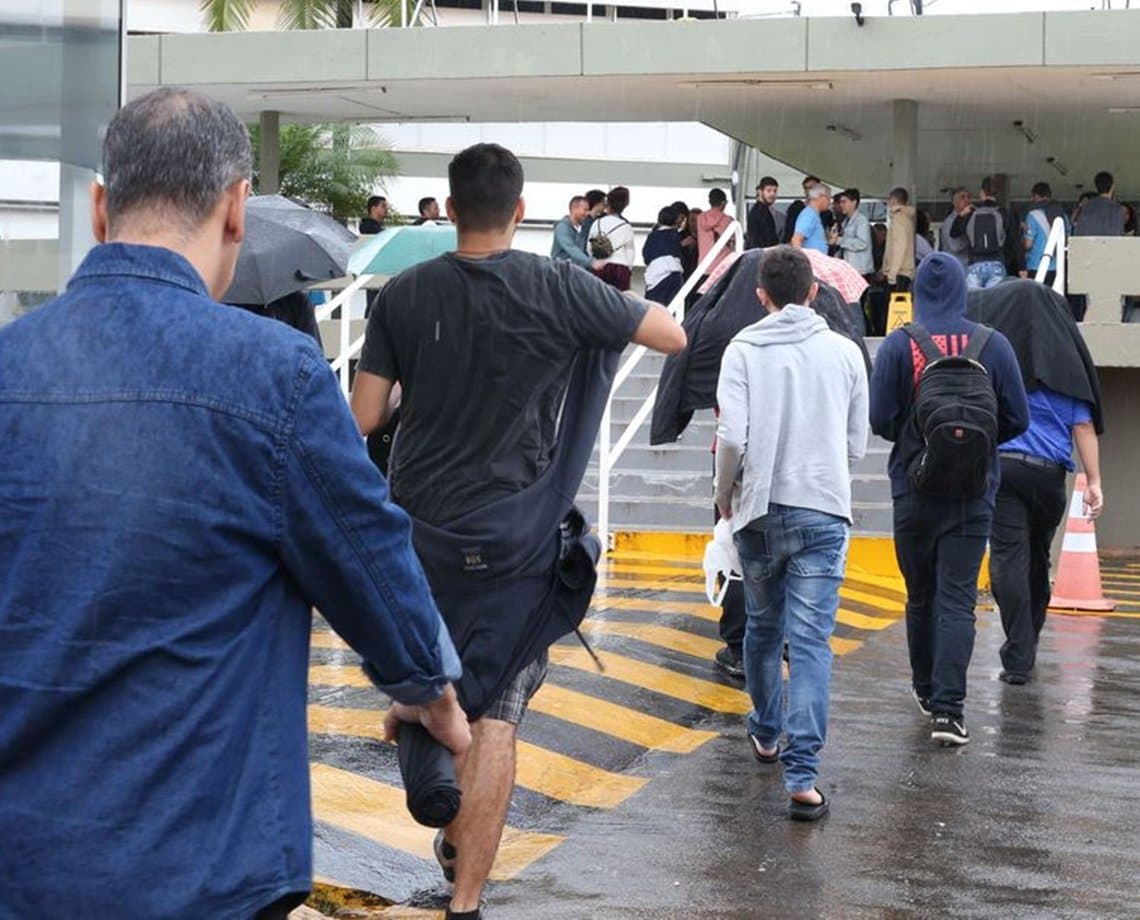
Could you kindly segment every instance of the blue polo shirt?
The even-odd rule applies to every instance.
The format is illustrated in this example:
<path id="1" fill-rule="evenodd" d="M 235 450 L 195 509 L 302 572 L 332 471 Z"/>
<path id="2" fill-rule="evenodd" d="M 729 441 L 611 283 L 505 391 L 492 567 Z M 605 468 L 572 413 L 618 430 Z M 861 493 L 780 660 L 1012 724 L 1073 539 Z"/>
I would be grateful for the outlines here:
<path id="1" fill-rule="evenodd" d="M 803 247 L 814 249 L 826 255 L 828 251 L 827 238 L 818 212 L 810 207 L 805 207 L 797 218 L 794 232 L 803 236 L 804 240 Z"/>
<path id="2" fill-rule="evenodd" d="M 1041 386 L 1027 394 L 1031 419 L 1029 428 L 1021 435 L 1001 445 L 1001 452 L 1020 452 L 1058 464 L 1070 471 L 1076 469 L 1072 457 L 1073 443 L 1072 432 L 1074 425 L 1092 422 L 1091 407 L 1086 403 Z"/>

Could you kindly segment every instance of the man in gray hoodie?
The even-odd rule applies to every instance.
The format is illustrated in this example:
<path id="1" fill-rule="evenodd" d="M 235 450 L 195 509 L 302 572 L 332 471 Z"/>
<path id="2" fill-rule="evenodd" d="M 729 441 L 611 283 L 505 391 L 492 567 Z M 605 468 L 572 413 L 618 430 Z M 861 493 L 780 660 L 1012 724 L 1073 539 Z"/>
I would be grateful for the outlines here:
<path id="1" fill-rule="evenodd" d="M 791 819 L 815 821 L 828 811 L 828 802 L 815 784 L 826 732 L 832 655 L 829 643 L 838 609 L 838 590 L 843 580 L 851 519 L 850 464 L 864 456 L 868 434 L 868 382 L 862 356 L 856 344 L 836 333 L 807 305 L 818 291 L 807 257 L 789 246 L 774 248 L 760 266 L 757 296 L 769 315 L 738 333 L 724 354 L 716 396 L 720 410 L 716 459 L 716 501 L 721 514 L 731 520 L 743 570 L 747 615 L 744 649 L 746 684 L 754 706 L 747 723 L 752 752 L 762 764 L 783 763 Z M 789 705 L 785 716 L 781 654 L 786 636 L 790 655 Z"/>

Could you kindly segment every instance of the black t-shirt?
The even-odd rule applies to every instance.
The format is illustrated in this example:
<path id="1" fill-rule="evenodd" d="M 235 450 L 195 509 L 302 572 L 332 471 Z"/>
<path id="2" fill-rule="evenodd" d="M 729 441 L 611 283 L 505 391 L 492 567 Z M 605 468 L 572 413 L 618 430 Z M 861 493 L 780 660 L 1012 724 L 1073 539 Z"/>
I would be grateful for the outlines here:
<path id="1" fill-rule="evenodd" d="M 547 467 L 555 439 L 558 417 L 575 354 L 584 349 L 621 349 L 630 341 L 648 307 L 624 296 L 574 264 L 512 250 L 479 261 L 448 254 L 401 273 L 381 290 L 371 310 L 359 369 L 402 384 L 401 425 L 392 454 L 390 472 L 393 497 L 415 517 L 440 525 L 533 483 Z"/>

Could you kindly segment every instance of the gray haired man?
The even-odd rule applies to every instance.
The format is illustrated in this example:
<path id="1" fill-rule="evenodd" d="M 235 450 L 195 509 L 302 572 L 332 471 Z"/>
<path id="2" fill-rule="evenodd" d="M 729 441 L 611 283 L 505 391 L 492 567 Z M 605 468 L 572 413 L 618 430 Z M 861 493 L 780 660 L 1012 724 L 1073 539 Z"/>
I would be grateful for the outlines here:
<path id="1" fill-rule="evenodd" d="M 394 737 L 398 720 L 418 721 L 458 755 L 471 738 L 450 682 L 460 676 L 458 659 L 411 546 L 409 518 L 388 501 L 387 485 L 371 463 L 327 363 L 310 336 L 216 302 L 232 279 L 243 234 L 252 155 L 245 127 L 224 104 L 167 88 L 131 101 L 109 124 L 104 146 L 104 184 L 93 189 L 95 246 L 62 295 L 0 331 L 0 636 L 0 894 L 5 916 L 180 917 L 282 918 L 306 897 L 312 878 L 312 838 L 306 724 L 307 677 L 313 606 L 360 653 L 371 681 L 393 698 L 384 732 Z"/>

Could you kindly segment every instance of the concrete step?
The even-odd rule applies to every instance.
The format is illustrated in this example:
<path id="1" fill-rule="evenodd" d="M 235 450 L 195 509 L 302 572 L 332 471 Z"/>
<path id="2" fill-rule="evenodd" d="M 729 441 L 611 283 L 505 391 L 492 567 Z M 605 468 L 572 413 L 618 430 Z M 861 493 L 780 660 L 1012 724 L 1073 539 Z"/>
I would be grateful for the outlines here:
<path id="1" fill-rule="evenodd" d="M 611 496 L 610 509 L 610 530 L 668 530 L 690 532 L 701 532 L 712 529 L 712 497 L 683 499 L 671 497 L 642 497 L 633 499 Z M 883 536 L 892 534 L 893 516 L 891 503 L 871 502 L 852 502 L 853 532 L 862 536 Z M 577 503 L 590 522 L 597 522 L 597 497 L 595 493 L 582 492 L 578 497 Z"/>
<path id="2" fill-rule="evenodd" d="M 641 469 L 618 468 L 612 472 L 610 482 L 611 498 L 626 501 L 634 501 L 646 498 L 704 499 L 711 503 L 713 491 L 713 477 L 709 471 Z M 867 504 L 882 503 L 889 504 L 889 483 L 885 477 L 877 474 L 857 474 L 852 477 L 852 498 L 854 502 Z M 580 490 L 580 494 L 595 494 L 598 490 L 598 471 L 596 465 L 587 469 Z"/>

